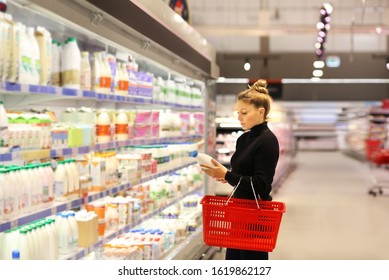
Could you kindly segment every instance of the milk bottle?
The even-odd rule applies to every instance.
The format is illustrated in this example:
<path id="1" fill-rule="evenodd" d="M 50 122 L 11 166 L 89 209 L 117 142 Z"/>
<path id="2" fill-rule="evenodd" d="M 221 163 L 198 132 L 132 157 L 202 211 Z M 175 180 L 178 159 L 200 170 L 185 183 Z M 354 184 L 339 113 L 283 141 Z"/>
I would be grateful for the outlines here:
<path id="1" fill-rule="evenodd" d="M 75 217 L 75 213 L 73 211 L 69 211 L 68 215 L 69 217 L 69 222 L 72 232 L 72 242 L 73 240 L 72 247 L 72 251 L 74 251 L 77 249 L 78 245 L 78 229 L 77 222 Z"/>
<path id="2" fill-rule="evenodd" d="M 89 52 L 85 51 L 81 53 L 81 89 L 87 90 L 91 90 L 92 88 L 92 79 L 91 75 L 92 75 L 90 63 L 89 58 Z"/>
<path id="3" fill-rule="evenodd" d="M 93 59 L 92 76 L 92 90 L 96 92 L 102 92 L 101 85 L 101 81 L 102 61 L 101 52 L 95 52 L 94 55 Z"/>
<path id="4" fill-rule="evenodd" d="M 54 39 L 52 41 L 52 48 L 51 65 L 52 69 L 51 76 L 51 84 L 54 86 L 60 86 L 61 82 L 60 81 L 61 61 L 61 43 Z"/>
<path id="5" fill-rule="evenodd" d="M 31 259 L 30 258 L 30 254 L 29 247 L 28 243 L 27 230 L 23 229 L 19 231 L 18 246 L 20 253 L 20 259 L 25 260 Z"/>
<path id="6" fill-rule="evenodd" d="M 128 95 L 129 79 L 125 63 L 118 63 L 118 69 L 119 81 L 118 88 L 119 94 L 124 95 Z"/>
<path id="7" fill-rule="evenodd" d="M 101 109 L 97 114 L 96 134 L 98 143 L 105 143 L 110 142 L 111 138 L 111 131 L 110 133 L 111 125 L 111 120 L 107 110 Z"/>
<path id="8" fill-rule="evenodd" d="M 80 89 L 81 69 L 81 54 L 77 43 L 77 39 L 75 37 L 71 37 L 67 39 L 67 40 L 61 54 L 61 78 L 62 86 L 69 88 Z"/>
<path id="9" fill-rule="evenodd" d="M 40 177 L 39 178 L 38 166 L 36 165 L 31 165 L 29 169 L 30 177 L 34 181 L 31 181 L 32 185 L 32 199 L 34 207 L 34 209 L 38 208 L 40 206 L 38 205 L 42 203 L 42 195 L 43 197 L 42 188 L 42 181 Z"/>
<path id="10" fill-rule="evenodd" d="M 2 185 L 3 183 L 4 204 L 3 215 L 4 219 L 9 219 L 13 217 L 15 213 L 15 200 L 11 178 L 9 172 L 10 171 L 6 169 L 2 169 L 0 172 L 3 178 Z"/>
<path id="11" fill-rule="evenodd" d="M 8 150 L 9 138 L 9 132 L 8 128 L 9 126 L 7 114 L 3 104 L 3 101 L 0 101 L 0 154 L 5 153 L 7 153 L 9 149 Z"/>
<path id="12" fill-rule="evenodd" d="M 214 166 L 214 164 L 212 162 L 212 157 L 206 154 L 195 151 L 196 152 L 193 152 L 192 156 L 195 157 L 199 165 L 200 164 L 204 164 Z"/>
<path id="13" fill-rule="evenodd" d="M 127 140 L 128 138 L 128 118 L 126 112 L 122 110 L 119 110 L 116 116 L 115 131 L 115 136 L 116 140 L 122 141 L 123 140 Z"/>
<path id="14" fill-rule="evenodd" d="M 41 72 L 40 55 L 39 46 L 37 41 L 35 37 L 35 29 L 32 27 L 27 27 L 27 35 L 30 43 L 29 48 L 30 46 L 31 62 L 31 78 L 32 78 L 30 82 L 32 84 L 39 84 L 40 80 L 40 70 Z"/>
<path id="15" fill-rule="evenodd" d="M 50 83 L 51 77 L 51 60 L 52 52 L 51 35 L 49 31 L 43 27 L 39 26 L 38 26 L 35 33 L 35 36 L 38 44 L 40 56 L 40 84 L 43 85 L 47 85 Z"/>
<path id="16" fill-rule="evenodd" d="M 55 200 L 60 201 L 62 201 L 66 200 L 66 196 L 68 193 L 68 179 L 66 171 L 65 164 L 63 161 L 60 161 L 55 171 L 54 176 L 54 190 Z"/>
<path id="17" fill-rule="evenodd" d="M 62 217 L 60 221 L 58 233 L 59 243 L 59 253 L 62 254 L 67 254 L 71 253 L 72 245 L 73 243 L 72 238 L 73 240 L 72 232 L 67 213 L 62 213 Z"/>
<path id="18" fill-rule="evenodd" d="M 68 183 L 68 190 L 67 194 L 68 198 L 72 198 L 74 197 L 74 193 L 75 187 L 73 176 L 73 171 L 72 169 L 70 160 L 65 160 L 64 163 L 66 174 L 67 179 Z"/>
<path id="19" fill-rule="evenodd" d="M 29 180 L 28 173 L 28 168 L 27 166 L 23 166 L 21 167 L 20 168 L 20 175 L 21 181 L 25 188 L 25 192 L 23 197 L 24 211 L 25 213 L 29 213 L 27 212 L 31 211 L 31 181 Z"/>

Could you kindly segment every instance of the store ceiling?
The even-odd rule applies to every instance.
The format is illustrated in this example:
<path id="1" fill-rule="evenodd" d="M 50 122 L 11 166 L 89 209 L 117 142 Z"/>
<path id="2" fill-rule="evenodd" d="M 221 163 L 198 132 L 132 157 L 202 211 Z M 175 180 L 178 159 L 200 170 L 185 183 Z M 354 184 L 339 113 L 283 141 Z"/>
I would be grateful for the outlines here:
<path id="1" fill-rule="evenodd" d="M 315 0 L 224 0 L 188 0 L 190 19 L 190 24 L 196 29 L 211 43 L 218 53 L 261 53 L 261 36 L 269 36 L 268 51 L 273 52 L 313 52 L 318 31 L 316 25 L 320 17 L 319 10 L 325 1 Z M 328 33 L 327 50 L 335 52 L 348 52 L 352 51 L 369 52 L 388 52 L 387 37 L 389 33 L 389 0 L 335 0 L 330 2 L 334 8 L 331 18 L 331 28 Z M 377 27 L 382 30 L 377 32 Z"/>

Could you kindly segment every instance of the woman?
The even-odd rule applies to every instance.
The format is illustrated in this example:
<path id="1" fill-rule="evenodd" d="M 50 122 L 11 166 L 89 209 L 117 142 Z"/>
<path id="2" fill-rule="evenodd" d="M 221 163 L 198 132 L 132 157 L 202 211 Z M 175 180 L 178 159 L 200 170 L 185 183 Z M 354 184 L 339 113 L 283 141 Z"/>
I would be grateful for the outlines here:
<path id="1" fill-rule="evenodd" d="M 233 196 L 234 198 L 255 199 L 250 181 L 252 181 L 256 194 L 262 200 L 273 200 L 270 195 L 274 175 L 279 156 L 279 146 L 277 138 L 268 127 L 267 122 L 267 117 L 269 113 L 271 100 L 267 88 L 267 82 L 261 79 L 248 89 L 238 94 L 237 101 L 235 107 L 235 113 L 242 127 L 245 132 L 237 139 L 236 146 L 236 150 L 231 159 L 231 170 L 227 171 L 224 166 L 215 160 L 211 160 L 214 166 L 206 165 L 201 165 L 205 173 L 219 181 L 225 183 L 235 186 L 240 183 Z M 226 255 L 226 260 L 268 260 L 268 252 L 243 250 L 227 248 Z"/>

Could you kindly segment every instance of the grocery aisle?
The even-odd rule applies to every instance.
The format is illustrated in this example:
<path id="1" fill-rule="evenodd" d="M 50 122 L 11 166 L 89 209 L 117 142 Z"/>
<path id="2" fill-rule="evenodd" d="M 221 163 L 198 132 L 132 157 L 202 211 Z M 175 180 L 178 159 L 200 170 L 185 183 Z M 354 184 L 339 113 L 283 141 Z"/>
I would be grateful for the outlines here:
<path id="1" fill-rule="evenodd" d="M 296 156 L 297 169 L 289 175 L 273 199 L 286 202 L 287 211 L 283 218 L 277 243 L 277 248 L 270 254 L 270 258 L 274 260 L 294 259 L 313 260 L 333 259 L 337 260 L 348 259 L 354 260 L 389 259 L 389 192 L 385 195 L 376 197 L 366 194 L 371 182 L 368 165 L 346 156 L 339 152 L 300 151 Z M 223 254 L 217 254 L 214 258 L 221 258 Z"/>

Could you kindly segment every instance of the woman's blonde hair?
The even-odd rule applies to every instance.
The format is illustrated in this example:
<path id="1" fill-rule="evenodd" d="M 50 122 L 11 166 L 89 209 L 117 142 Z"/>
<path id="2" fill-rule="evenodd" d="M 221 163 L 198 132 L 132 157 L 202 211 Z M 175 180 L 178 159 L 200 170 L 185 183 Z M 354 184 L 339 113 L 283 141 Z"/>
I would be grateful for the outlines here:
<path id="1" fill-rule="evenodd" d="M 264 119 L 266 120 L 269 112 L 270 110 L 271 98 L 268 91 L 267 86 L 267 81 L 262 79 L 259 79 L 251 86 L 246 90 L 239 93 L 236 100 L 245 102 L 249 104 L 253 104 L 256 108 L 261 108 L 261 107 L 265 109 L 264 115 Z"/>

